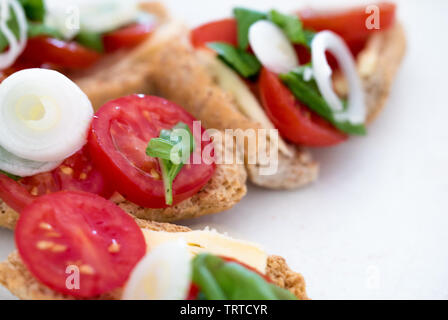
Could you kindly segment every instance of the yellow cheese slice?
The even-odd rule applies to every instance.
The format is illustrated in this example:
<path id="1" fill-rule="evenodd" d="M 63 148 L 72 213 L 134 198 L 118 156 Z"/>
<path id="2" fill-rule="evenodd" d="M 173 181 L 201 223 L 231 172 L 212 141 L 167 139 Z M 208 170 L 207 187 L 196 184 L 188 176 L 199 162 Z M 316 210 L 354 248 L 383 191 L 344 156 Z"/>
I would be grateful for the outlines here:
<path id="1" fill-rule="evenodd" d="M 165 243 L 182 239 L 188 244 L 188 248 L 192 256 L 202 253 L 210 253 L 215 255 L 233 258 L 254 268 L 263 274 L 266 272 L 267 256 L 266 252 L 259 246 L 249 242 L 232 239 L 213 230 L 196 231 L 174 233 L 146 230 L 142 230 L 147 244 L 148 251 L 152 251 L 155 248 Z"/>

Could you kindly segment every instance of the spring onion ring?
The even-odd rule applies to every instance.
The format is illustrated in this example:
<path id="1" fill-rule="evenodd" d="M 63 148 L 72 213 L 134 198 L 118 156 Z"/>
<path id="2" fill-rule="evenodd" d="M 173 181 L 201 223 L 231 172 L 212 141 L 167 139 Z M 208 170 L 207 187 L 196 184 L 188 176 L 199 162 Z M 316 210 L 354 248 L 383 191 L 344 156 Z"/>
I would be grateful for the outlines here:
<path id="1" fill-rule="evenodd" d="M 134 22 L 138 19 L 139 13 L 139 0 L 45 0 L 47 11 L 45 19 L 46 24 L 58 29 L 64 36 L 67 39 L 73 38 L 80 31 L 102 33 L 111 31 Z"/>
<path id="2" fill-rule="evenodd" d="M 0 170 L 7 172 L 16 176 L 22 177 L 26 177 L 35 175 L 41 173 L 50 171 L 58 167 L 61 163 L 61 161 L 55 162 L 37 162 L 17 157 L 0 146 Z"/>
<path id="3" fill-rule="evenodd" d="M 311 44 L 312 54 L 313 73 L 319 88 L 320 92 L 330 107 L 334 112 L 336 120 L 341 121 L 348 121 L 354 124 L 361 124 L 365 123 L 367 113 L 362 83 L 357 72 L 355 61 L 349 49 L 342 38 L 330 31 L 322 31 L 315 36 Z M 348 80 L 349 88 L 348 106 L 345 109 L 342 102 L 334 90 L 332 80 L 332 70 L 327 60 L 326 53 L 331 52 L 337 60 L 341 69 Z"/>
<path id="4" fill-rule="evenodd" d="M 287 73 L 299 65 L 298 57 L 292 45 L 289 40 L 280 28 L 273 23 L 268 21 L 263 20 L 255 23 L 249 28 L 249 41 L 252 49 L 259 60 L 266 68 L 275 73 Z"/>
<path id="5" fill-rule="evenodd" d="M 82 148 L 86 142 L 88 129 L 93 116 L 93 108 L 88 98 L 75 83 L 57 71 L 42 69 L 27 69 L 15 73 L 3 81 L 0 85 L 0 146 L 16 157 L 37 162 L 56 162 L 64 160 Z"/>
<path id="6" fill-rule="evenodd" d="M 12 66 L 23 51 L 27 42 L 27 31 L 28 27 L 24 11 L 21 5 L 15 0 L 0 0 L 0 30 L 8 42 L 9 47 L 6 52 L 0 54 L 0 69 L 4 69 Z M 16 18 L 19 28 L 19 39 L 16 39 L 16 37 L 8 25 L 8 20 L 11 18 L 10 13 L 10 6 Z"/>
<path id="7" fill-rule="evenodd" d="M 146 255 L 135 268 L 132 273 L 123 294 L 123 300 L 184 300 L 187 296 L 191 282 L 192 274 L 191 255 L 187 249 L 187 245 L 184 240 L 178 240 L 160 245 Z"/>

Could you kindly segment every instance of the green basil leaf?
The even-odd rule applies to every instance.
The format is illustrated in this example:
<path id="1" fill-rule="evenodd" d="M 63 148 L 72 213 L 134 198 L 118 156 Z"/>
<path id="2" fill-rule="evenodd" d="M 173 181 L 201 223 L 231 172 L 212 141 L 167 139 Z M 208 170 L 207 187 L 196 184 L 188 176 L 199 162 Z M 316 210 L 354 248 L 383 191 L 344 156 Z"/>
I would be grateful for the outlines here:
<path id="1" fill-rule="evenodd" d="M 341 122 L 336 120 L 333 111 L 322 96 L 314 79 L 305 82 L 303 75 L 306 67 L 300 67 L 288 73 L 280 75 L 280 79 L 288 86 L 297 99 L 304 103 L 306 106 L 331 123 L 338 129 L 343 132 L 352 135 L 357 135 L 364 136 L 367 132 L 364 124 L 353 124 L 349 122 Z"/>
<path id="2" fill-rule="evenodd" d="M 80 44 L 86 47 L 96 51 L 102 53 L 104 52 L 103 35 L 100 33 L 84 31 L 80 31 L 76 37 L 75 40 Z"/>
<path id="3" fill-rule="evenodd" d="M 14 175 L 4 171 L 0 170 L 0 174 L 6 175 L 8 177 L 16 181 L 20 180 L 21 178 L 22 177 L 16 176 Z"/>
<path id="4" fill-rule="evenodd" d="M 146 151 L 146 154 L 154 158 L 158 158 L 164 184 L 166 204 L 171 206 L 173 203 L 173 182 L 181 170 L 195 148 L 195 144 L 194 137 L 189 127 L 185 123 L 179 122 L 170 130 L 162 129 L 158 138 L 154 138 L 149 141 Z M 178 159 L 180 159 L 180 163 L 173 163 L 173 152 L 175 152 L 178 151 Z M 187 131 L 188 138 L 184 140 L 184 134 Z M 184 130 L 184 132 L 179 132 L 177 135 L 177 130 Z"/>
<path id="5" fill-rule="evenodd" d="M 28 37 L 31 38 L 41 36 L 49 36 L 53 38 L 62 39 L 62 35 L 61 34 L 58 30 L 41 23 L 36 23 L 32 22 L 28 24 Z"/>
<path id="6" fill-rule="evenodd" d="M 298 17 L 293 15 L 286 15 L 279 12 L 280 11 L 272 10 L 268 14 L 270 22 L 271 21 L 281 28 L 290 41 L 295 44 L 299 44 L 308 45 L 308 41 L 307 36 L 304 31 L 302 23 Z"/>
<path id="7" fill-rule="evenodd" d="M 263 278 L 254 272 L 237 263 L 231 262 L 227 262 L 220 258 L 209 254 L 200 254 L 193 261 L 193 282 L 199 286 L 201 291 L 207 300 L 298 300 L 295 296 L 288 291 L 269 283 Z"/>
<path id="8" fill-rule="evenodd" d="M 221 288 L 220 284 L 217 281 L 212 273 L 211 269 L 219 267 L 223 262 L 223 260 L 214 256 L 206 254 L 200 254 L 193 259 L 193 273 L 192 282 L 198 285 L 205 300 L 227 300 L 228 298 Z"/>
<path id="9" fill-rule="evenodd" d="M 303 31 L 305 36 L 306 41 L 306 45 L 310 48 L 311 48 L 311 44 L 316 34 L 316 32 L 309 30 L 305 30 Z"/>
<path id="10" fill-rule="evenodd" d="M 218 53 L 220 59 L 224 61 L 228 65 L 238 72 L 242 77 L 248 78 L 258 74 L 261 69 L 261 64 L 255 56 L 251 54 L 244 51 L 238 49 L 228 44 L 224 43 L 216 42 L 208 43 L 207 46 Z"/>
<path id="11" fill-rule="evenodd" d="M 20 3 L 24 9 L 26 15 L 29 20 L 34 21 L 41 22 L 44 20 L 45 14 L 45 9 L 44 0 L 19 0 Z"/>
<path id="12" fill-rule="evenodd" d="M 173 130 L 179 129 L 184 130 L 188 133 L 189 137 L 189 141 L 181 141 L 181 136 L 178 136 L 176 140 L 177 140 L 177 143 L 182 143 L 183 145 L 182 151 L 183 150 L 187 150 L 186 153 L 187 151 L 190 155 L 195 149 L 195 140 L 193 135 L 188 125 L 182 122 L 179 122 L 175 127 L 174 125 Z"/>
<path id="13" fill-rule="evenodd" d="M 258 21 L 267 19 L 267 15 L 264 13 L 244 8 L 237 7 L 233 11 L 234 15 L 237 21 L 238 33 L 238 47 L 242 50 L 246 50 L 249 46 L 249 29 L 251 25 Z"/>
<path id="14" fill-rule="evenodd" d="M 153 138 L 155 139 L 151 139 L 148 145 L 146 152 L 150 157 L 159 158 L 166 160 L 170 160 L 171 155 L 171 151 L 174 145 L 173 143 L 172 143 L 168 140 L 161 138 Z"/>

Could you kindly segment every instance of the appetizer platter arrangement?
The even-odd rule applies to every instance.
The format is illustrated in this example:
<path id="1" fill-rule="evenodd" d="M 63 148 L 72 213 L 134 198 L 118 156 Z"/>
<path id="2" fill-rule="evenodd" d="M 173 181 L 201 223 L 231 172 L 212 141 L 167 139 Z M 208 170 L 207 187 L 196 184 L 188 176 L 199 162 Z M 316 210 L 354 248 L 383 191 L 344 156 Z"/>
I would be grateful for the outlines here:
<path id="1" fill-rule="evenodd" d="M 140 300 L 309 300 L 316 278 L 311 285 L 298 264 L 288 265 L 294 243 L 278 243 L 281 232 L 272 230 L 267 220 L 255 218 L 253 228 L 265 235 L 262 245 L 245 240 L 253 237 L 237 231 L 248 214 L 242 207 L 260 197 L 291 197 L 293 191 L 305 198 L 309 188 L 318 188 L 317 179 L 325 174 L 327 161 L 320 162 L 320 155 L 327 150 L 339 151 L 354 140 L 362 147 L 362 140 L 377 129 L 373 123 L 387 104 L 407 49 L 406 32 L 397 14 L 400 6 L 390 3 L 325 10 L 299 6 L 288 10 L 271 7 L 265 11 L 236 4 L 228 14 L 188 26 L 177 11 L 155 1 L 85 0 L 0 0 L 0 226 L 14 234 L 14 249 L 0 265 L 0 284 L 17 298 L 37 300 L 107 299 Z M 220 230 L 218 221 L 226 217 L 236 226 Z"/>

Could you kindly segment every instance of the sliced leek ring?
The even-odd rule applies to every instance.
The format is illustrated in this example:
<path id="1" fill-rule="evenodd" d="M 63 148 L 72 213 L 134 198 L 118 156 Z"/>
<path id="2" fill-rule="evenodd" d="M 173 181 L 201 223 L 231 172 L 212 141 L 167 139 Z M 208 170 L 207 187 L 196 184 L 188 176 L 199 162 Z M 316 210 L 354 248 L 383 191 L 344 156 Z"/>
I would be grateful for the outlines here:
<path id="1" fill-rule="evenodd" d="M 81 30 L 100 33 L 111 31 L 131 23 L 137 20 L 139 13 L 139 0 L 45 0 L 47 11 L 45 19 L 45 23 L 60 30 L 67 39 L 72 38 Z"/>
<path id="2" fill-rule="evenodd" d="M 16 157 L 37 162 L 56 162 L 64 160 L 82 148 L 86 142 L 89 126 L 93 116 L 93 108 L 88 98 L 75 83 L 57 71 L 41 69 L 27 69 L 15 73 L 6 79 L 0 86 L 0 146 Z"/>
<path id="3" fill-rule="evenodd" d="M 4 149 L 5 148 L 0 147 L 0 170 L 7 172 L 16 176 L 22 177 L 26 177 L 35 175 L 41 173 L 51 171 L 56 168 L 61 164 L 61 161 L 53 162 L 37 162 L 20 158 L 16 156 Z"/>
<path id="4" fill-rule="evenodd" d="M 365 123 L 367 114 L 367 108 L 365 102 L 363 85 L 356 68 L 356 63 L 348 47 L 342 38 L 336 34 L 330 31 L 321 31 L 313 39 L 311 46 L 312 50 L 312 57 L 313 73 L 320 91 L 322 95 L 335 114 L 335 118 L 339 121 L 348 121 L 354 124 L 361 124 Z M 343 105 L 340 99 L 334 90 L 332 79 L 332 70 L 327 60 L 326 52 L 331 52 L 337 60 L 349 84 L 349 90 L 348 105 L 345 111 Z"/>
<path id="5" fill-rule="evenodd" d="M 187 296 L 192 277 L 192 273 L 191 256 L 187 248 L 187 244 L 182 240 L 172 241 L 159 246 L 145 256 L 134 269 L 124 291 L 123 300 L 184 300 Z"/>
<path id="6" fill-rule="evenodd" d="M 295 50 L 290 41 L 279 27 L 270 21 L 262 20 L 252 24 L 249 30 L 249 41 L 252 49 L 259 60 L 267 69 L 275 73 L 286 73 L 299 66 L 299 60 Z"/>
<path id="7" fill-rule="evenodd" d="M 15 0 L 0 0 L 0 31 L 4 36 L 8 43 L 9 47 L 6 52 L 0 54 L 0 69 L 4 69 L 13 65 L 16 60 L 24 50 L 27 40 L 27 31 L 28 27 L 24 11 L 21 5 Z M 19 38 L 17 38 L 9 27 L 8 22 L 10 18 L 10 8 L 16 17 L 19 29 Z"/>

